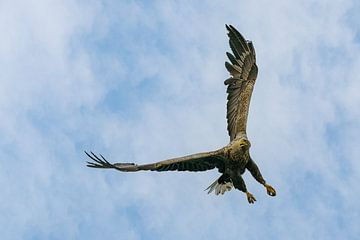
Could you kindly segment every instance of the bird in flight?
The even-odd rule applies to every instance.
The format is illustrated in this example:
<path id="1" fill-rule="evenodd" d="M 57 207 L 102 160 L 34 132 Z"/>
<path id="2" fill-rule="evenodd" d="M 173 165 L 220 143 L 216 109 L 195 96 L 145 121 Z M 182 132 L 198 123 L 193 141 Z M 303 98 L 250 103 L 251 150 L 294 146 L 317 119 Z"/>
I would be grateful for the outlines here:
<path id="1" fill-rule="evenodd" d="M 248 191 L 244 181 L 242 175 L 246 170 L 250 171 L 251 175 L 261 184 L 265 187 L 268 195 L 273 196 L 277 195 L 275 189 L 266 182 L 262 176 L 258 167 L 255 162 L 251 157 L 249 151 L 251 145 L 246 133 L 246 129 L 249 107 L 251 97 L 258 72 L 258 68 L 256 62 L 255 50 L 252 42 L 247 40 L 231 25 L 225 25 L 228 32 L 229 42 L 232 53 L 227 52 L 226 54 L 230 62 L 225 62 L 225 66 L 231 76 L 224 83 L 227 87 L 227 128 L 230 138 L 230 143 L 222 148 L 214 151 L 199 153 L 148 164 L 139 165 L 132 163 L 111 163 L 104 158 L 100 153 L 99 157 L 92 152 L 88 153 L 85 151 L 86 155 L 92 160 L 87 166 L 93 168 L 115 169 L 124 172 L 134 172 L 143 170 L 158 171 L 206 171 L 216 168 L 222 175 L 216 180 L 206 189 L 210 193 L 214 191 L 216 195 L 223 194 L 233 188 L 237 189 L 245 193 L 249 203 L 252 204 L 256 201 L 255 197 Z"/>

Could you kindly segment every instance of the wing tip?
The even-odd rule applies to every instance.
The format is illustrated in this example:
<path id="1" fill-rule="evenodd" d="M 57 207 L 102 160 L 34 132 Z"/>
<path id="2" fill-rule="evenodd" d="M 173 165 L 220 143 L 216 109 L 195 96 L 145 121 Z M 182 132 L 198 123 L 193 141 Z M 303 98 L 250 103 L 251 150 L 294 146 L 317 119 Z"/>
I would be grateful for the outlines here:
<path id="1" fill-rule="evenodd" d="M 236 29 L 233 25 L 229 24 L 225 24 L 226 29 L 230 31 L 230 30 L 235 29 Z"/>

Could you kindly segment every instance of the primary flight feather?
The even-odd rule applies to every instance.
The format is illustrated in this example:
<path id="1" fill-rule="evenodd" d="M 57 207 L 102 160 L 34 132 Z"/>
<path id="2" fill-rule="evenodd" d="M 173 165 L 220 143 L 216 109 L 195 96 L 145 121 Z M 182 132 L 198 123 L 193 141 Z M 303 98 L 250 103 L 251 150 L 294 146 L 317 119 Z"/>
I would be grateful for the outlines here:
<path id="1" fill-rule="evenodd" d="M 217 168 L 222 175 L 206 189 L 210 194 L 213 190 L 216 195 L 225 193 L 234 187 L 239 190 L 245 192 L 249 203 L 253 203 L 257 200 L 247 189 L 244 181 L 242 175 L 246 170 L 250 171 L 253 177 L 266 188 L 267 192 L 270 196 L 275 196 L 277 191 L 267 183 L 262 176 L 258 167 L 254 161 L 250 156 L 249 149 L 251 145 L 247 137 L 246 131 L 246 127 L 250 101 L 258 71 L 254 46 L 251 41 L 246 40 L 232 25 L 225 25 L 228 31 L 229 43 L 232 53 L 227 52 L 226 54 L 230 62 L 225 62 L 225 66 L 231 76 L 224 83 L 227 87 L 227 128 L 230 138 L 230 143 L 224 147 L 215 151 L 194 154 L 190 155 L 166 160 L 154 163 L 139 165 L 132 163 L 109 163 L 102 155 L 98 156 L 91 152 L 90 154 L 85 152 L 92 161 L 88 163 L 87 167 L 98 168 L 112 168 L 124 172 L 134 172 L 142 170 L 161 171 L 205 171 Z"/>

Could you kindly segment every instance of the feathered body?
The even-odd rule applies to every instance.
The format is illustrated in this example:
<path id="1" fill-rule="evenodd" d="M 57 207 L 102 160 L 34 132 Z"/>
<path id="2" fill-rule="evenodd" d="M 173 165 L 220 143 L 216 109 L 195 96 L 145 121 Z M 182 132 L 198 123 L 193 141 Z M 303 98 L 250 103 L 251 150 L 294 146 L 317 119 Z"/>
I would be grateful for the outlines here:
<path id="1" fill-rule="evenodd" d="M 99 168 L 112 168 L 124 172 L 133 172 L 142 170 L 161 171 L 204 171 L 216 168 L 222 175 L 206 189 L 209 193 L 215 191 L 216 196 L 232 189 L 233 187 L 246 193 L 249 203 L 254 203 L 256 200 L 252 194 L 247 191 L 242 175 L 248 169 L 253 177 L 260 183 L 264 185 L 269 195 L 275 196 L 276 192 L 272 187 L 265 182 L 257 166 L 250 156 L 249 150 L 251 145 L 247 138 L 246 127 L 251 97 L 258 72 L 255 51 L 252 42 L 246 40 L 232 25 L 226 27 L 228 31 L 229 43 L 231 49 L 233 53 L 226 52 L 230 62 L 226 62 L 225 65 L 231 76 L 224 83 L 227 87 L 227 128 L 230 138 L 230 143 L 219 150 L 195 154 L 166 160 L 154 163 L 139 165 L 132 163 L 110 163 L 101 155 L 99 157 L 92 153 L 84 152 L 95 162 L 88 162 L 88 167 Z"/>

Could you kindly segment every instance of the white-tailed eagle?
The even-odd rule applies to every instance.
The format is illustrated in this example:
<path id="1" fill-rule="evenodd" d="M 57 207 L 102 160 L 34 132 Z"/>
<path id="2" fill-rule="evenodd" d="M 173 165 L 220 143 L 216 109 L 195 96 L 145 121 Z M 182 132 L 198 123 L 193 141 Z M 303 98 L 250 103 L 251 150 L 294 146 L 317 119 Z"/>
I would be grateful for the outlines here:
<path id="1" fill-rule="evenodd" d="M 246 128 L 248 114 L 250 101 L 258 71 L 254 46 L 251 41 L 246 40 L 233 26 L 226 25 L 228 32 L 230 46 L 232 53 L 227 52 L 226 54 L 230 62 L 225 62 L 225 66 L 231 76 L 224 83 L 227 87 L 227 128 L 230 138 L 230 143 L 223 148 L 213 151 L 195 154 L 166 160 L 154 163 L 139 165 L 132 163 L 109 163 L 102 155 L 98 156 L 91 152 L 85 154 L 94 161 L 88 162 L 88 167 L 97 168 L 112 168 L 124 172 L 134 172 L 142 170 L 159 171 L 206 171 L 216 168 L 222 175 L 206 189 L 210 193 L 214 190 L 216 195 L 225 193 L 234 187 L 239 190 L 245 192 L 249 203 L 253 203 L 257 200 L 247 189 L 243 179 L 242 174 L 248 169 L 254 178 L 266 188 L 267 192 L 270 196 L 275 196 L 276 192 L 274 188 L 267 184 L 254 161 L 250 156 L 249 151 L 251 145 L 247 137 Z"/>

